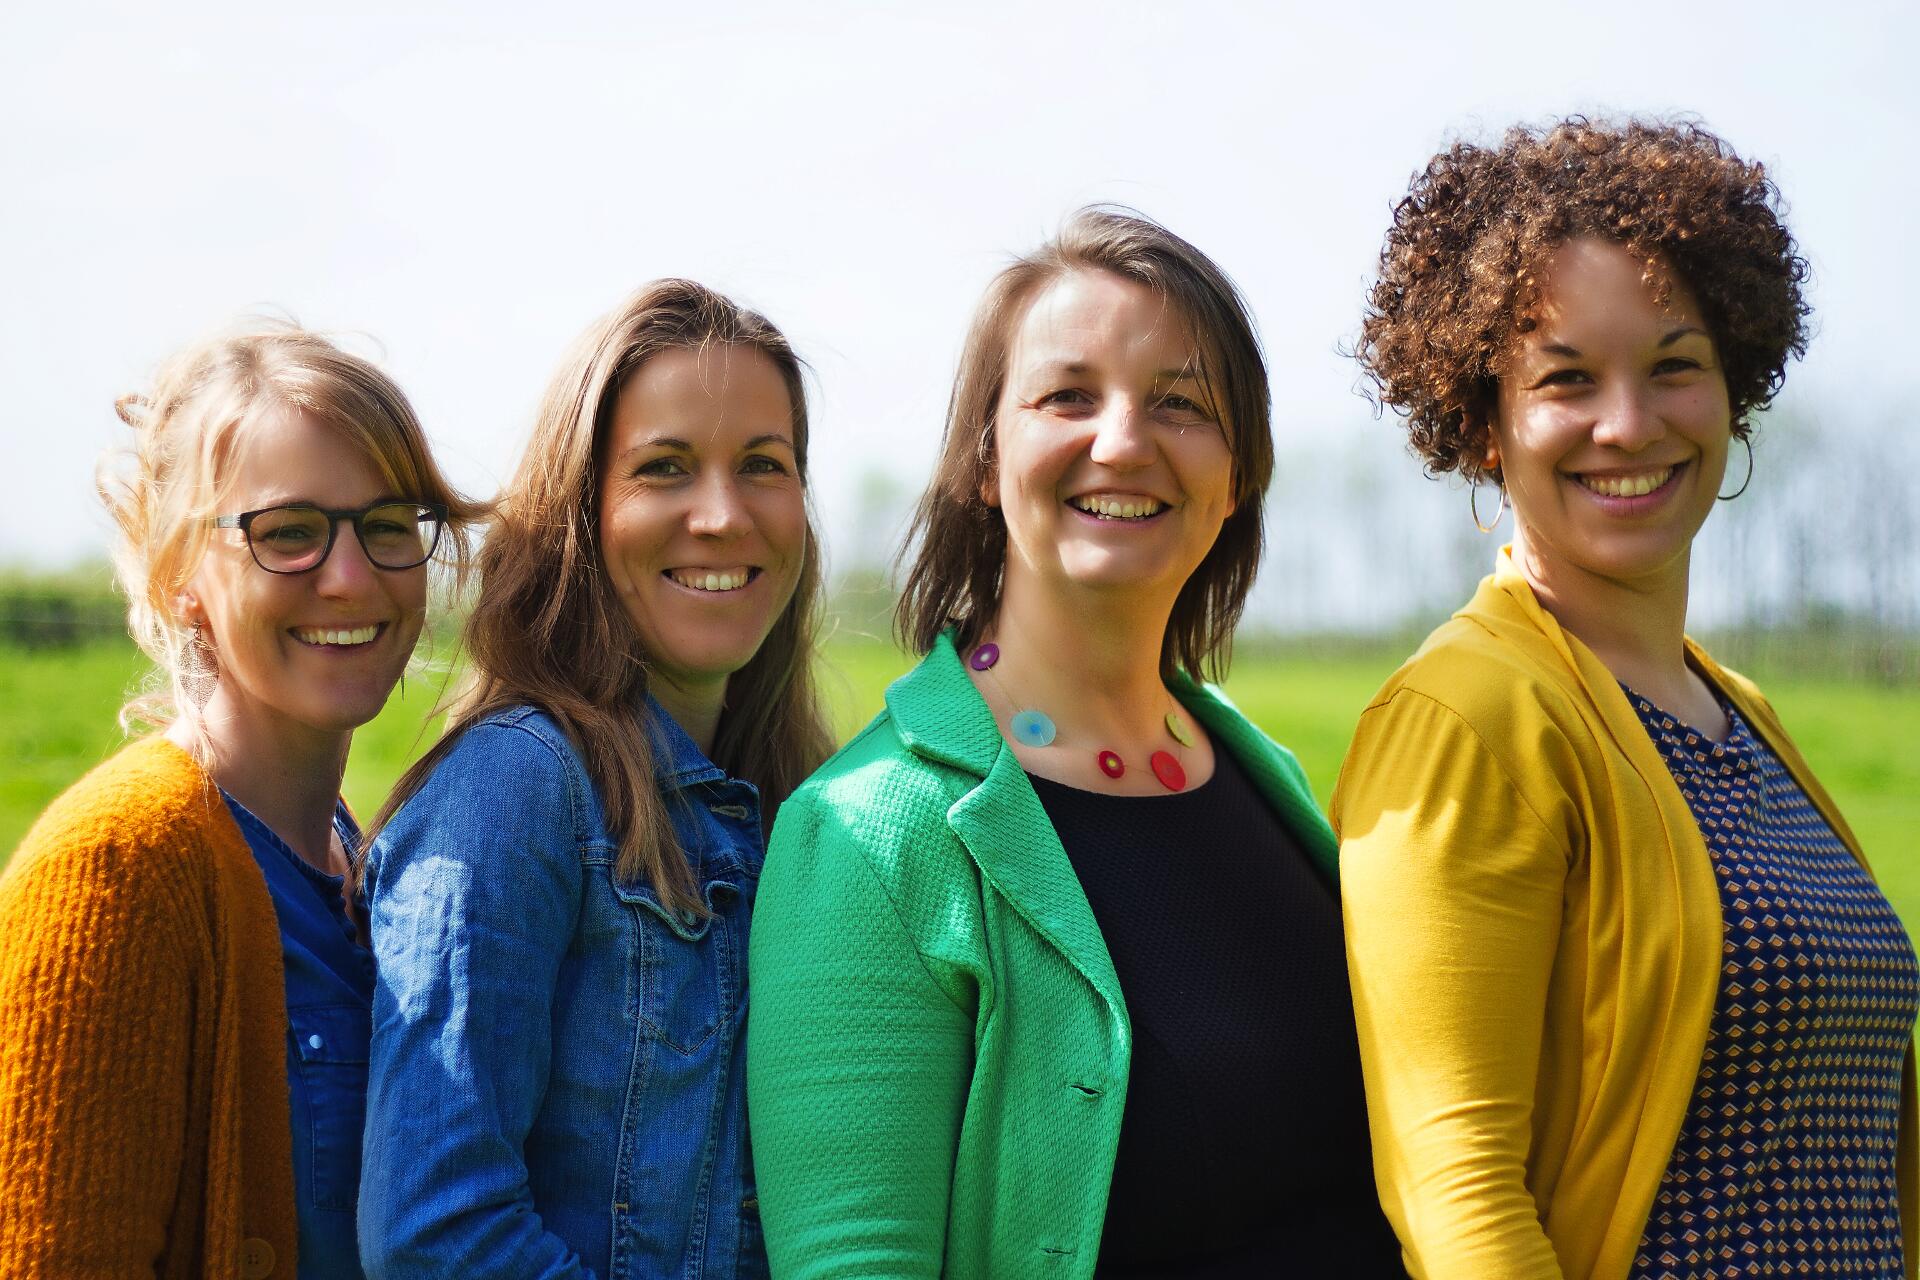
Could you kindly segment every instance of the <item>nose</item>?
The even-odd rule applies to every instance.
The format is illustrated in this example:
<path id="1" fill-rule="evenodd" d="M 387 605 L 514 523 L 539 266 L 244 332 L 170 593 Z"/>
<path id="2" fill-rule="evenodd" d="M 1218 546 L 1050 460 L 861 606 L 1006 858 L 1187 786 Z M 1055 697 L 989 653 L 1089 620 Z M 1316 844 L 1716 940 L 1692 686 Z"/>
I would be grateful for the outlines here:
<path id="1" fill-rule="evenodd" d="M 1151 437 L 1147 406 L 1122 397 L 1114 397 L 1094 422 L 1094 436 L 1089 455 L 1094 463 L 1120 470 L 1134 469 L 1152 464 L 1156 446 Z"/>
<path id="2" fill-rule="evenodd" d="M 1629 452 L 1636 452 L 1661 439 L 1666 433 L 1665 425 L 1645 389 L 1631 385 L 1621 385 L 1603 402 L 1599 418 L 1594 425 L 1593 436 L 1596 443 L 1611 446 Z"/>
<path id="3" fill-rule="evenodd" d="M 698 537 L 725 538 L 736 536 L 746 530 L 750 522 L 747 511 L 729 473 L 711 473 L 695 486 L 687 519 L 689 531 Z"/>
<path id="4" fill-rule="evenodd" d="M 332 597 L 350 597 L 366 591 L 380 572 L 369 559 L 349 520 L 342 518 L 336 524 L 334 543 L 331 551 L 315 573 L 317 588 L 321 595 Z"/>

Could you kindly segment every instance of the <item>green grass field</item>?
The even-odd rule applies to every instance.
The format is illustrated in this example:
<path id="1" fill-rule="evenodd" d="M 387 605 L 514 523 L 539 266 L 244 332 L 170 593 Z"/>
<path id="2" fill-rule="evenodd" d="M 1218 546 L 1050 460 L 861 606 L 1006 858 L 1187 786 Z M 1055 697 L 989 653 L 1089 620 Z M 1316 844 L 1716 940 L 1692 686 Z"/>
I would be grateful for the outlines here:
<path id="1" fill-rule="evenodd" d="M 1796 740 L 1857 831 L 1902 916 L 1920 930 L 1920 747 L 1920 689 L 1776 675 L 1756 672 Z M 144 669 L 136 653 L 123 643 L 62 650 L 0 650 L 0 757 L 11 763 L 0 776 L 0 860 L 13 849 L 43 805 L 121 742 L 114 716 L 126 690 Z M 1333 659 L 1242 649 L 1228 684 L 1229 694 L 1253 720 L 1297 752 L 1325 802 L 1358 712 L 1397 659 L 1386 650 Z M 357 734 L 345 788 L 348 800 L 362 814 L 371 813 L 402 768 L 431 740 L 429 716 L 444 677 L 414 674 L 375 721 Z M 825 693 L 842 738 L 878 711 L 884 689 L 909 663 L 884 642 L 848 638 L 829 646 Z"/>

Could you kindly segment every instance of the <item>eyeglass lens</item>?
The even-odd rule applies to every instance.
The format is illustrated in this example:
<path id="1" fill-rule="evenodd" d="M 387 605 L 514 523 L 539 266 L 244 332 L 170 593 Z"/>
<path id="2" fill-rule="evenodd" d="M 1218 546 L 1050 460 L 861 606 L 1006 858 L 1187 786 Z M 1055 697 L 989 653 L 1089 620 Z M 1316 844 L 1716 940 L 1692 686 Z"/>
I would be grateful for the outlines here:
<path id="1" fill-rule="evenodd" d="M 330 529 L 330 517 L 316 508 L 291 506 L 261 512 L 253 518 L 248 534 L 254 553 L 264 567 L 277 572 L 298 572 L 316 566 L 327 554 Z M 379 505 L 364 512 L 356 523 L 363 548 L 369 560 L 378 567 L 393 569 L 408 568 L 423 563 L 437 544 L 440 523 L 432 511 L 407 502 Z"/>

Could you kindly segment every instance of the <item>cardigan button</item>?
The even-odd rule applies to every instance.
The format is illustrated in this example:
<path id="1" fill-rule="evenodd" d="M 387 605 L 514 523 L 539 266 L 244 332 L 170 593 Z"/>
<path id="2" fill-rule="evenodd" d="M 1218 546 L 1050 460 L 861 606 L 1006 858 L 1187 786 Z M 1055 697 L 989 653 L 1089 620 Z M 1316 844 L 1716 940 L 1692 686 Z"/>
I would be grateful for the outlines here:
<path id="1" fill-rule="evenodd" d="M 269 1242 L 261 1238 L 254 1237 L 245 1239 L 241 1248 L 241 1275 L 244 1280 L 263 1280 L 272 1274 L 276 1260 L 275 1250 Z"/>

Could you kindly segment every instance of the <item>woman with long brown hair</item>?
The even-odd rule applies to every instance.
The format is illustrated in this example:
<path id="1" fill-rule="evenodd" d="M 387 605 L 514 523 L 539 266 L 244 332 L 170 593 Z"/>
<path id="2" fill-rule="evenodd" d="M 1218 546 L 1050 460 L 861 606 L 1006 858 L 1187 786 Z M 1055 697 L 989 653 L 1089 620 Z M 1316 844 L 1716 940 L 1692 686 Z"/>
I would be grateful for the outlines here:
<path id="1" fill-rule="evenodd" d="M 821 570 L 806 503 L 807 415 L 798 357 L 766 319 L 693 282 L 664 279 L 643 289 L 586 333 L 555 377 L 480 559 L 481 585 L 465 639 L 471 678 L 442 739 L 400 782 L 365 869 L 378 970 L 362 1209 L 362 1255 L 371 1276 L 749 1275 L 765 1270 L 745 1124 L 743 1062 L 748 924 L 764 850 L 763 822 L 829 749 L 810 674 Z"/>

